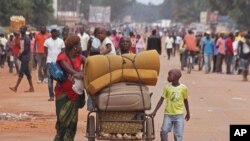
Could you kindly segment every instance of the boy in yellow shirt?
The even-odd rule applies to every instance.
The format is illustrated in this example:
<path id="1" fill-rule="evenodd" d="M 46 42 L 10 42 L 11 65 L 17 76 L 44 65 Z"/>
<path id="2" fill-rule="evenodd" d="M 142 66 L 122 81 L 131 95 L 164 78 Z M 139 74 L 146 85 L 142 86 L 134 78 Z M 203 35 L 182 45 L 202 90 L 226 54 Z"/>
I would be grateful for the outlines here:
<path id="1" fill-rule="evenodd" d="M 161 134 L 161 141 L 168 141 L 167 136 L 168 132 L 171 132 L 172 127 L 173 128 L 174 136 L 174 140 L 177 141 L 182 141 L 183 136 L 184 124 L 184 107 L 185 105 L 186 113 L 185 119 L 187 122 L 190 118 L 190 113 L 189 109 L 188 98 L 187 87 L 183 84 L 180 83 L 179 80 L 181 77 L 181 71 L 177 69 L 171 69 L 168 73 L 168 81 L 172 84 L 164 86 L 163 91 L 162 97 L 160 99 L 155 109 L 151 115 L 154 117 L 165 99 L 166 101 L 166 105 L 164 113 L 164 118 L 162 126 L 160 136 Z"/>

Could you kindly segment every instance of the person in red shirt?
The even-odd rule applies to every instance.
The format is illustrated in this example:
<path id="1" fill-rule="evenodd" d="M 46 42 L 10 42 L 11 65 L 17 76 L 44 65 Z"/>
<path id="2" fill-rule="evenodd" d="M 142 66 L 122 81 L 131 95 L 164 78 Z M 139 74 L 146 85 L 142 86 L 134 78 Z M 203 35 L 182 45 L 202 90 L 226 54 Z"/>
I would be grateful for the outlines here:
<path id="1" fill-rule="evenodd" d="M 16 70 L 17 75 L 19 72 L 18 57 L 20 50 L 20 34 L 18 33 L 14 33 L 15 38 L 14 39 L 13 49 L 14 63 Z"/>
<path id="2" fill-rule="evenodd" d="M 38 83 L 47 82 L 47 73 L 46 60 L 46 56 L 44 50 L 44 46 L 45 40 L 49 38 L 50 36 L 50 34 L 46 31 L 46 27 L 44 26 L 43 25 L 40 29 L 40 32 L 36 33 L 35 38 L 35 48 L 36 46 L 35 50 L 37 58 L 38 68 Z"/>
<path id="3" fill-rule="evenodd" d="M 184 42 L 183 46 L 185 46 L 185 48 L 184 57 L 182 58 L 181 65 L 181 70 L 184 70 L 184 66 L 186 66 L 188 54 L 189 55 L 193 58 L 191 59 L 194 60 L 195 55 L 197 51 L 197 46 L 196 48 L 197 40 L 192 30 L 189 30 L 187 35 L 184 38 Z"/>
<path id="4" fill-rule="evenodd" d="M 232 74 L 232 70 L 231 72 L 232 68 L 231 67 L 233 59 L 234 54 L 233 47 L 234 36 L 233 33 L 230 33 L 228 38 L 226 40 L 226 52 L 225 56 L 226 66 L 226 73 L 228 74 Z"/>
<path id="5" fill-rule="evenodd" d="M 76 93 L 72 88 L 74 82 L 73 81 L 74 79 L 78 79 L 83 80 L 83 75 L 82 71 L 85 58 L 81 55 L 82 51 L 82 50 L 80 42 L 80 38 L 76 35 L 69 35 L 65 42 L 65 52 L 60 53 L 57 58 L 57 63 L 66 73 L 68 79 L 62 82 L 57 82 L 55 89 L 56 105 L 56 114 L 57 118 L 56 127 L 57 133 L 54 140 L 74 140 L 75 134 L 76 134 L 78 118 L 78 109 L 83 107 L 84 105 L 79 106 L 79 103 L 85 101 L 85 96 L 84 91 L 82 95 L 84 98 L 84 100 L 80 99 L 80 95 L 76 94 Z"/>

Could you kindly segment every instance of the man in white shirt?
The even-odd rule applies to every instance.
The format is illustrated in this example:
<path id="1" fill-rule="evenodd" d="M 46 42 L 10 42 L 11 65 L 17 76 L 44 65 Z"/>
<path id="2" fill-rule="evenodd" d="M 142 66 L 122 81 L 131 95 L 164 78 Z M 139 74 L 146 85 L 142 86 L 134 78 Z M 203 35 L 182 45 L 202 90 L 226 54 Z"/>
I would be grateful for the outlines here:
<path id="1" fill-rule="evenodd" d="M 175 45 L 176 43 L 176 49 L 179 50 L 181 42 L 182 42 L 182 40 L 181 36 L 177 35 L 176 38 Z"/>
<path id="2" fill-rule="evenodd" d="M 81 26 L 79 30 L 80 34 L 79 32 L 78 35 L 80 38 L 81 45 L 82 51 L 82 55 L 86 57 L 87 48 L 87 44 L 89 39 L 90 38 L 88 34 L 86 34 L 83 25 L 82 28 Z"/>
<path id="3" fill-rule="evenodd" d="M 169 61 L 170 59 L 170 57 L 172 53 L 173 46 L 174 40 L 172 36 L 173 35 L 167 35 L 165 41 L 165 46 L 167 53 L 166 51 L 167 55 Z"/>
<path id="4" fill-rule="evenodd" d="M 45 52 L 47 60 L 46 62 L 48 67 L 47 70 L 49 70 L 50 64 L 52 62 L 56 62 L 58 54 L 64 51 L 65 45 L 63 40 L 59 38 L 58 37 L 58 31 L 56 29 L 52 29 L 51 32 L 51 37 L 45 40 L 44 46 L 45 48 Z M 49 97 L 48 101 L 54 101 L 54 97 L 53 84 L 53 80 L 51 79 L 49 71 L 48 72 L 48 86 L 50 99 Z"/>

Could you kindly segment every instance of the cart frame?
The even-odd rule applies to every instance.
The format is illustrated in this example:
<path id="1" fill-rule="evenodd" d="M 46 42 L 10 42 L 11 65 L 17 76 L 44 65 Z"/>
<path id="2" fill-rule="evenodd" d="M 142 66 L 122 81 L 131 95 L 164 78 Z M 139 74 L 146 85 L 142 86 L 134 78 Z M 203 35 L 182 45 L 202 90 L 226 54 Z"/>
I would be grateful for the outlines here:
<path id="1" fill-rule="evenodd" d="M 129 140 L 127 139 L 118 139 L 104 138 L 100 136 L 101 131 L 100 126 L 101 122 L 135 122 L 140 123 L 143 125 L 142 134 L 143 132 L 142 140 L 149 141 L 151 141 L 155 139 L 154 120 L 152 116 L 146 114 L 144 110 L 143 113 L 143 120 L 100 120 L 100 115 L 99 111 L 95 110 L 94 111 L 90 111 L 87 116 L 87 123 L 86 134 L 86 138 L 88 138 L 88 141 L 95 141 L 95 139 L 100 140 L 122 140 Z M 139 140 L 137 139 L 129 139 L 132 140 Z"/>

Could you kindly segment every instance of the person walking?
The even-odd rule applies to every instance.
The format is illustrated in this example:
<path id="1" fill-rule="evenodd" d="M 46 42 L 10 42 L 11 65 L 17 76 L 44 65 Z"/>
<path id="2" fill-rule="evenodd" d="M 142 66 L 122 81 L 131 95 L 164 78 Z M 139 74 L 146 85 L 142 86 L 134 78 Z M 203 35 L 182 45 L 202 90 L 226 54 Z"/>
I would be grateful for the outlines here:
<path id="1" fill-rule="evenodd" d="M 217 58 L 218 54 L 218 48 L 215 44 L 214 48 L 213 61 L 213 67 L 212 72 L 215 73 L 216 71 Z M 217 34 L 212 34 L 212 36 L 211 37 L 214 42 L 215 43 L 216 43 L 219 37 L 219 35 Z"/>
<path id="2" fill-rule="evenodd" d="M 211 69 L 211 62 L 213 58 L 214 50 L 214 48 L 215 44 L 213 40 L 211 39 L 210 34 L 208 31 L 206 34 L 206 37 L 203 42 L 202 47 L 202 55 L 204 55 L 205 72 L 206 74 L 210 73 Z"/>
<path id="3" fill-rule="evenodd" d="M 10 87 L 10 91 L 11 90 L 15 92 L 17 91 L 18 87 L 22 80 L 24 74 L 25 74 L 28 80 L 30 88 L 26 91 L 24 92 L 34 92 L 34 88 L 33 86 L 31 73 L 29 68 L 30 54 L 30 39 L 26 34 L 27 28 L 26 26 L 22 26 L 20 29 L 21 36 L 20 45 L 20 53 L 18 57 L 18 58 L 21 62 L 21 66 L 19 72 L 19 76 L 15 86 L 14 87 Z"/>
<path id="4" fill-rule="evenodd" d="M 20 59 L 19 61 L 18 58 L 20 50 L 20 34 L 18 33 L 14 33 L 14 43 L 13 48 L 14 62 L 15 67 L 16 71 L 16 74 L 19 74 L 19 68 L 20 70 L 19 66 L 20 68 L 19 63 Z"/>
<path id="5" fill-rule="evenodd" d="M 46 59 L 46 58 L 44 50 L 44 44 L 45 40 L 49 38 L 50 36 L 48 32 L 47 31 L 45 26 L 41 26 L 40 31 L 41 32 L 36 33 L 35 38 L 35 44 L 37 56 L 38 66 L 38 79 L 37 83 L 42 83 L 42 82 L 46 83 L 48 82 L 47 77 Z"/>
<path id="6" fill-rule="evenodd" d="M 66 26 L 68 25 L 64 26 L 63 31 L 62 29 L 61 38 L 64 40 L 62 41 L 66 41 L 66 40 L 70 34 L 69 33 L 70 30 L 68 26 Z"/>
<path id="7" fill-rule="evenodd" d="M 248 78 L 247 77 L 249 73 L 250 56 L 250 33 L 249 33 L 245 35 L 245 42 L 241 41 L 240 40 L 238 49 L 239 59 L 239 69 L 242 70 L 243 81 L 248 81 Z"/>
<path id="8" fill-rule="evenodd" d="M 172 84 L 164 86 L 163 91 L 163 93 L 156 107 L 151 115 L 154 117 L 165 99 L 166 103 L 163 122 L 160 133 L 161 141 L 168 141 L 167 137 L 169 132 L 171 132 L 171 131 L 173 127 L 174 140 L 177 141 L 182 141 L 183 137 L 184 124 L 184 117 L 186 121 L 189 121 L 190 117 L 190 114 L 188 100 L 188 96 L 187 87 L 183 84 L 180 83 L 179 80 L 181 77 L 181 71 L 178 69 L 171 69 L 168 73 L 168 81 Z M 185 118 L 184 115 L 184 106 L 186 110 L 186 113 Z"/>
<path id="9" fill-rule="evenodd" d="M 55 89 L 55 93 L 56 101 L 55 103 L 56 107 L 56 114 L 57 118 L 56 125 L 56 135 L 54 139 L 54 141 L 73 141 L 77 130 L 78 115 L 79 107 L 81 108 L 83 105 L 80 106 L 78 102 L 80 100 L 78 95 L 76 93 L 72 88 L 73 84 L 73 79 L 78 79 L 83 80 L 83 75 L 81 66 L 83 66 L 85 60 L 83 56 L 81 55 L 82 51 L 80 42 L 80 38 L 76 35 L 69 35 L 65 42 L 65 52 L 59 54 L 57 58 L 56 63 L 66 72 L 68 79 L 62 82 L 57 82 Z M 84 92 L 83 95 L 84 97 Z"/>
<path id="10" fill-rule="evenodd" d="M 173 35 L 166 35 L 165 44 L 166 51 L 168 60 L 170 60 L 170 58 L 172 54 L 173 49 L 174 39 L 172 36 Z"/>
<path id="11" fill-rule="evenodd" d="M 85 32 L 84 28 L 82 25 L 79 30 L 79 33 L 77 35 L 80 37 L 82 50 L 82 55 L 86 57 L 87 56 L 86 52 L 87 54 L 87 47 L 88 41 L 90 38 L 88 34 L 86 33 Z"/>
<path id="12" fill-rule="evenodd" d="M 232 63 L 234 55 L 234 51 L 233 46 L 234 37 L 233 33 L 230 33 L 228 38 L 227 38 L 225 42 L 226 46 L 225 58 L 226 64 L 226 74 L 232 74 Z"/>
<path id="13" fill-rule="evenodd" d="M 8 40 L 6 44 L 6 47 L 7 61 L 9 69 L 9 73 L 13 73 L 14 58 L 13 54 L 13 50 L 14 40 L 13 41 L 14 37 L 13 35 L 10 35 Z"/>
<path id="14" fill-rule="evenodd" d="M 51 79 L 51 74 L 49 72 L 50 65 L 52 62 L 56 62 L 57 57 L 59 53 L 63 52 L 65 47 L 64 41 L 62 39 L 58 38 L 58 31 L 56 29 L 52 29 L 51 32 L 51 37 L 45 40 L 44 47 L 45 47 L 45 51 L 47 67 L 48 73 L 47 71 L 48 77 L 48 83 L 49 97 L 48 101 L 54 101 L 54 96 L 53 83 L 53 79 Z"/>
<path id="15" fill-rule="evenodd" d="M 157 50 L 157 51 L 161 56 L 161 37 L 155 34 L 157 33 L 156 29 L 155 28 L 152 32 L 152 35 L 148 38 L 147 45 L 147 50 L 153 50 L 153 49 Z"/>
<path id="16" fill-rule="evenodd" d="M 34 33 L 31 32 L 29 35 L 31 42 L 31 48 L 30 46 L 31 54 L 30 69 L 32 70 L 36 70 L 37 68 L 37 59 L 35 49 L 35 42 Z"/>
<path id="17" fill-rule="evenodd" d="M 187 35 L 185 36 L 183 40 L 184 42 L 183 46 L 185 47 L 185 51 L 182 58 L 181 66 L 181 70 L 184 70 L 184 66 L 186 66 L 187 62 L 188 55 L 189 56 L 191 56 L 193 61 L 191 62 L 194 62 L 195 55 L 197 51 L 197 40 L 192 30 L 189 30 Z"/>
<path id="18" fill-rule="evenodd" d="M 220 33 L 219 37 L 216 43 L 216 47 L 218 47 L 218 53 L 216 63 L 216 72 L 218 73 L 222 73 L 222 66 L 225 55 L 225 45 L 224 34 L 222 33 Z"/>

